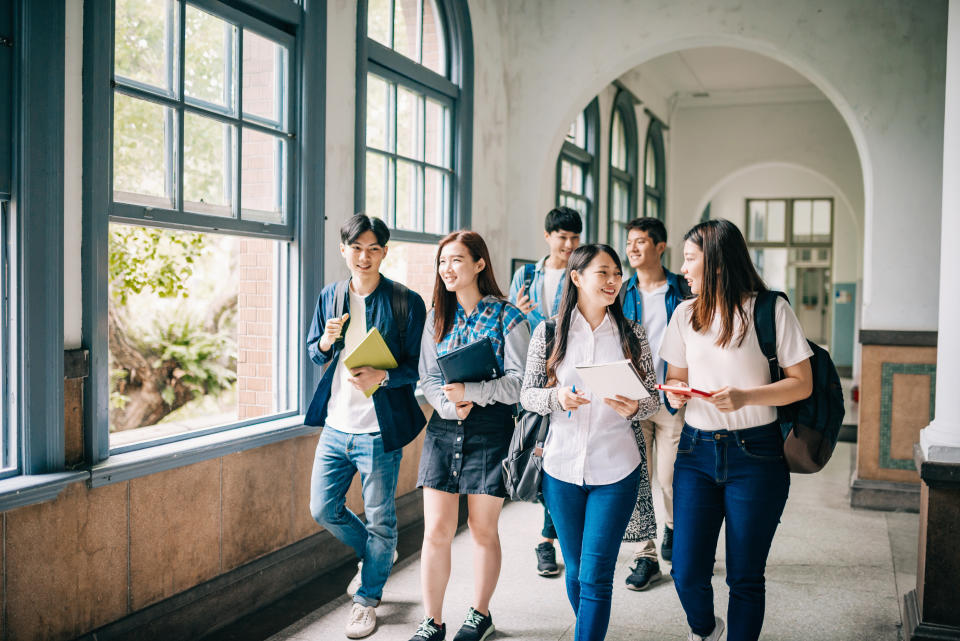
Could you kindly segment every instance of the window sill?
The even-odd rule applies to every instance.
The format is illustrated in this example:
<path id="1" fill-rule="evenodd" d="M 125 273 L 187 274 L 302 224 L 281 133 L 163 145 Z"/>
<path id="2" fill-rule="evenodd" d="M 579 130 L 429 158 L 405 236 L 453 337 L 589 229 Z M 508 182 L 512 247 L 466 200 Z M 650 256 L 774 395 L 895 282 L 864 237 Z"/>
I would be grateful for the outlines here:
<path id="1" fill-rule="evenodd" d="M 303 425 L 303 416 L 294 416 L 234 429 L 176 442 L 111 456 L 105 461 L 89 470 L 89 483 L 91 487 L 99 487 L 188 465 L 293 438 L 318 432 L 321 427 Z"/>
<path id="2" fill-rule="evenodd" d="M 88 479 L 89 475 L 87 471 L 69 471 L 57 473 L 32 475 L 21 475 L 0 481 L 0 512 L 55 499 L 67 485 Z"/>

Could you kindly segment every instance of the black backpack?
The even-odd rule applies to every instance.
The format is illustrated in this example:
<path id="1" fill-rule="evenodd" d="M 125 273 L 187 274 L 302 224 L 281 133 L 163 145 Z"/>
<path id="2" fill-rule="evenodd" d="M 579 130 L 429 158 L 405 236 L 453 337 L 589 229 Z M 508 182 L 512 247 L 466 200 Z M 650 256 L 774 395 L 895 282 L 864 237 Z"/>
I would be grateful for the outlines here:
<path id="1" fill-rule="evenodd" d="M 391 305 L 395 324 L 399 333 L 399 345 L 401 350 L 405 350 L 405 342 L 408 319 L 408 288 L 399 282 L 392 281 Z M 337 282 L 335 288 L 334 317 L 338 318 L 343 316 L 349 284 L 349 279 Z M 344 339 L 346 335 L 346 327 L 344 327 L 340 338 L 337 342 L 338 349 L 342 349 Z"/>
<path id="2" fill-rule="evenodd" d="M 845 411 L 843 395 L 839 376 L 829 353 L 818 345 L 807 340 L 814 355 L 810 358 L 813 378 L 813 390 L 809 397 L 786 406 L 778 407 L 778 419 L 784 438 L 784 454 L 790 471 L 797 473 L 812 473 L 820 471 L 830 459 L 837 442 Z M 772 383 L 782 379 L 784 374 L 777 361 L 775 312 L 777 297 L 782 297 L 789 302 L 785 293 L 776 291 L 766 291 L 758 294 L 754 310 L 754 323 L 761 350 L 768 361 Z"/>

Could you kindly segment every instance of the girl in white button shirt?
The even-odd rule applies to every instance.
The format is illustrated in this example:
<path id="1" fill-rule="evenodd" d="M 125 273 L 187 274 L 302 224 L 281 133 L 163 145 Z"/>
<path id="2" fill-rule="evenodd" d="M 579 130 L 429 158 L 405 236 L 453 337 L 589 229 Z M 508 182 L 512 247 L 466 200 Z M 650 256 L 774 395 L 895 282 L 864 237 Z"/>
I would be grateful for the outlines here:
<path id="1" fill-rule="evenodd" d="M 550 416 L 550 425 L 544 449 L 543 496 L 555 523 L 566 568 L 567 595 L 577 617 L 575 641 L 603 640 L 609 621 L 613 576 L 620 544 L 629 523 L 629 540 L 645 540 L 655 536 L 656 530 L 640 420 L 654 414 L 660 406 L 650 350 L 642 326 L 624 318 L 618 295 L 622 282 L 621 263 L 615 251 L 607 245 L 592 244 L 579 247 L 570 257 L 558 316 L 550 322 L 556 326 L 553 348 L 548 354 L 545 333 L 547 323 L 540 323 L 531 339 L 520 401 L 525 409 Z M 585 363 L 604 363 L 627 358 L 633 361 L 649 394 L 646 399 L 604 398 L 596 390 L 586 391 L 575 367 Z"/>

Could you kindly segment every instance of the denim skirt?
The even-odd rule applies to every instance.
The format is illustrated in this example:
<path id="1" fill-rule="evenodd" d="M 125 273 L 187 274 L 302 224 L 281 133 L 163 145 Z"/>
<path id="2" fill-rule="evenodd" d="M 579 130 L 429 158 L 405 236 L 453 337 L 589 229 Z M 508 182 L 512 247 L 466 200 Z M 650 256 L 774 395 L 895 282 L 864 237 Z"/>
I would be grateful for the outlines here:
<path id="1" fill-rule="evenodd" d="M 502 474 L 501 462 L 506 456 L 514 426 L 513 406 L 498 403 L 487 407 L 475 406 L 465 420 L 443 420 L 435 411 L 428 424 L 419 465 L 417 486 L 429 488 L 456 494 L 484 494 L 499 497 L 506 497 Z"/>

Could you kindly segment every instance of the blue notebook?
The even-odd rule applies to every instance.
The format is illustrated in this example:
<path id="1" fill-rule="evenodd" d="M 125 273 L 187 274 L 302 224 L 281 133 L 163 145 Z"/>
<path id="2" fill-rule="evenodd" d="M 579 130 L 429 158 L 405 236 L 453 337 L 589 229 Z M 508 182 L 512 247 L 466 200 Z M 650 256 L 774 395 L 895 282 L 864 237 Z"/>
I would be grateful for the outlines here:
<path id="1" fill-rule="evenodd" d="M 460 347 L 437 358 L 437 362 L 446 383 L 464 382 L 476 382 L 492 380 L 504 376 L 496 357 L 491 340 L 486 337 L 480 340 Z"/>

